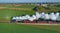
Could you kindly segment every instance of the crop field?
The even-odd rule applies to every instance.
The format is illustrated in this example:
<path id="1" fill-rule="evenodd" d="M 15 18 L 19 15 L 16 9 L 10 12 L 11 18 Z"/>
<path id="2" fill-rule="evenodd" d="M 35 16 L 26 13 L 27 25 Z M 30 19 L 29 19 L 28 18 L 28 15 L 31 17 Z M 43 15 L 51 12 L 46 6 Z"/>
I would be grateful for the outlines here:
<path id="1" fill-rule="evenodd" d="M 32 5 L 28 4 L 29 5 L 23 4 L 17 4 L 19 5 L 12 4 L 14 5 L 8 4 L 9 5 L 5 4 L 7 5 L 0 5 L 0 27 L 0 33 L 60 33 L 60 25 L 35 25 L 27 24 L 29 25 L 25 24 L 20 24 L 10 23 L 6 23 L 7 22 L 9 22 L 11 17 L 15 16 L 19 16 L 28 14 L 31 15 L 36 13 L 34 12 L 36 11 L 32 10 L 36 5 Z M 53 6 L 49 6 L 52 8 L 53 11 L 55 8 L 55 12 L 57 8 L 59 11 L 60 9 L 60 5 L 58 8 L 57 6 L 54 8 Z M 44 9 L 44 8 L 41 9 L 40 7 L 40 12 L 44 11 L 45 12 L 49 12 L 50 10 L 49 11 Z M 1 22 L 6 22 L 4 23 L 1 23 Z"/>
<path id="2" fill-rule="evenodd" d="M 0 23 L 0 33 L 60 33 L 60 25 L 31 25 L 23 24 L 19 24 L 7 23 Z"/>
<path id="3" fill-rule="evenodd" d="M 27 14 L 31 15 L 35 13 L 32 9 L 33 8 L 36 6 L 32 5 L 0 5 L 0 21 L 3 22 L 9 22 L 11 17 L 16 16 L 26 15 Z"/>
<path id="4" fill-rule="evenodd" d="M 9 22 L 11 17 L 15 16 L 19 16 L 29 14 L 30 15 L 35 14 L 35 11 L 32 9 L 37 6 L 33 4 L 0 4 L 0 22 Z M 60 10 L 60 5 L 56 5 L 52 6 L 54 5 L 50 5 L 46 8 L 47 7 L 43 7 L 39 5 L 38 8 L 40 13 L 41 12 L 47 12 L 45 13 L 50 12 L 56 11 L 55 12 Z"/>

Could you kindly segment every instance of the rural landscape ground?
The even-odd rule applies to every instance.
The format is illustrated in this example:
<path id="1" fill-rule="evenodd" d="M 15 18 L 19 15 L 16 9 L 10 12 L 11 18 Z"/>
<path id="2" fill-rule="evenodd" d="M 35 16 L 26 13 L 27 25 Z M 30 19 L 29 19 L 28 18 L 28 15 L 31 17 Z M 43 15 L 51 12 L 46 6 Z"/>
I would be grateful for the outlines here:
<path id="1" fill-rule="evenodd" d="M 29 24 L 31 25 L 27 24 L 20 24 L 8 23 L 0 23 L 0 33 L 60 33 L 60 25 L 33 25 Z"/>
<path id="2" fill-rule="evenodd" d="M 31 5 L 18 5 L 20 4 L 16 5 L 8 4 L 9 5 L 5 4 L 7 5 L 0 5 L 0 21 L 2 22 L 9 22 L 11 17 L 15 16 L 19 16 L 27 14 L 31 15 L 35 13 L 32 9 L 32 8 L 36 7 L 33 5 L 29 6 Z M 3 20 L 4 20 L 5 21 L 3 21 Z"/>
<path id="3" fill-rule="evenodd" d="M 9 22 L 11 17 L 15 16 L 19 16 L 29 14 L 30 15 L 35 14 L 35 10 L 32 9 L 35 7 L 36 7 L 36 5 L 32 4 L 0 4 L 0 21 L 2 22 Z M 48 5 L 48 7 L 42 7 L 41 5 L 37 6 L 37 8 L 39 12 L 47 12 L 45 13 L 51 12 L 55 12 L 60 10 L 60 5 L 59 4 L 55 5 L 56 4 L 50 4 L 52 5 Z M 5 21 L 3 21 L 3 20 L 4 20 Z"/>
<path id="4" fill-rule="evenodd" d="M 36 13 L 34 12 L 36 11 L 32 10 L 36 5 L 32 4 L 16 4 L 18 5 L 14 4 L 1 4 L 0 7 L 0 33 L 60 33 L 60 24 L 54 25 L 40 25 L 36 24 L 38 25 L 32 24 L 25 24 L 17 23 L 19 24 L 13 23 L 9 23 L 10 22 L 10 18 L 14 16 L 19 16 L 28 14 L 31 15 Z M 43 12 L 43 11 L 47 13 L 48 12 L 53 12 L 54 11 L 55 12 L 60 10 L 60 6 L 58 5 L 59 6 L 53 5 L 55 6 L 51 5 L 52 6 L 49 5 L 48 9 L 44 7 L 39 6 L 38 9 L 39 12 Z M 7 21 L 8 23 L 6 23 Z M 1 22 L 2 22 L 2 23 L 1 24 Z M 4 24 L 4 22 L 5 22 L 5 23 Z"/>

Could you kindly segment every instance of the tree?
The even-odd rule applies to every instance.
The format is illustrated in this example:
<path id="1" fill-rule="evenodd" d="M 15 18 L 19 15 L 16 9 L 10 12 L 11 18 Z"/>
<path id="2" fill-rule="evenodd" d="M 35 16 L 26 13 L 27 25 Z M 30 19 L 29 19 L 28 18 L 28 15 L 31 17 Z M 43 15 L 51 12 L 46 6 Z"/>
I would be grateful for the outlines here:
<path id="1" fill-rule="evenodd" d="M 31 10 L 38 11 L 38 7 L 36 6 Z"/>

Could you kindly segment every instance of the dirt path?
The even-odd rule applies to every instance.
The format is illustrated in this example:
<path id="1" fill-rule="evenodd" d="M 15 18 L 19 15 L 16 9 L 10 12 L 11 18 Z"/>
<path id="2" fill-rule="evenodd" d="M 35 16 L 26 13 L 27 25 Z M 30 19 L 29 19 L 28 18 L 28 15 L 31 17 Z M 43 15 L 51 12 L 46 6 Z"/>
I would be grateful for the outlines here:
<path id="1" fill-rule="evenodd" d="M 6 9 L 13 10 L 30 10 L 32 9 L 24 8 L 10 8 L 4 7 L 0 7 L 0 11 L 2 8 L 2 10 Z"/>
<path id="2" fill-rule="evenodd" d="M 9 8 L 7 9 L 16 10 L 30 10 L 32 9 L 22 8 Z"/>
<path id="3" fill-rule="evenodd" d="M 18 23 L 16 24 L 20 24 L 31 25 L 60 25 L 60 24 L 54 24 L 42 23 Z"/>

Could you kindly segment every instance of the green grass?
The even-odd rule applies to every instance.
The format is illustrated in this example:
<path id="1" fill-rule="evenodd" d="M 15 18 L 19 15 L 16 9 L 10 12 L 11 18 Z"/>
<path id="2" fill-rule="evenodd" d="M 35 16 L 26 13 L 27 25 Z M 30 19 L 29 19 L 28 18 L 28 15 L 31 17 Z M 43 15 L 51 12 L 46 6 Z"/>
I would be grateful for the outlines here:
<path id="1" fill-rule="evenodd" d="M 36 13 L 33 11 L 21 10 L 0 10 L 0 20 L 2 20 L 3 22 L 4 19 L 10 21 L 10 18 L 14 16 L 19 16 L 28 14 L 31 15 Z"/>
<path id="2" fill-rule="evenodd" d="M 51 12 L 55 12 L 60 11 L 60 4 L 58 7 L 56 3 L 56 5 L 52 4 L 49 4 L 51 5 L 46 7 L 40 6 L 38 6 L 38 8 L 40 11 L 38 12 L 42 12 L 42 11 L 46 13 Z"/>
<path id="3" fill-rule="evenodd" d="M 1 14 L 0 18 L 2 18 L 8 16 L 9 17 L 10 15 L 10 17 L 14 16 L 18 16 L 22 15 L 29 14 L 29 15 L 34 14 L 34 11 L 30 11 L 22 10 L 0 10 L 0 16 Z"/>
<path id="4" fill-rule="evenodd" d="M 7 4 L 5 5 L 0 5 L 0 22 L 4 20 L 8 21 L 6 20 L 10 21 L 10 18 L 14 16 L 19 16 L 29 14 L 30 15 L 35 14 L 35 11 L 31 10 L 37 5 L 33 5 L 29 4 L 30 5 L 26 4 L 22 4 L 20 5 L 19 3 L 19 6 L 17 6 L 13 4 Z M 60 10 L 60 7 L 54 6 L 49 6 L 49 8 L 52 8 L 48 10 L 44 8 L 41 6 L 37 7 L 39 8 L 39 12 L 44 12 L 49 13 L 47 12 L 52 12 L 55 11 L 53 12 L 58 11 Z M 5 9 L 5 7 L 6 7 L 6 8 Z M 52 10 L 51 11 L 51 9 L 52 9 Z"/>
<path id="5" fill-rule="evenodd" d="M 0 9 L 0 21 L 6 20 L 10 21 L 10 18 L 14 16 L 19 16 L 28 14 L 31 15 L 36 13 L 31 9 L 36 6 L 32 5 L 27 5 L 17 6 L 13 5 L 9 5 L 7 6 L 3 6 L 1 7 L 5 7 L 7 8 Z M 21 8 L 19 9 L 11 9 L 13 8 Z"/>
<path id="6" fill-rule="evenodd" d="M 5 25 L 4 23 L 0 23 L 0 33 L 60 33 L 60 31 L 52 30 L 53 27 L 55 26 L 50 26 L 48 27 L 48 26 L 39 25 L 38 29 L 37 27 L 34 27 L 34 25 L 23 25 L 23 24 L 8 24 L 7 22 Z M 51 28 L 51 29 L 46 29 L 46 28 Z M 60 30 L 60 26 L 58 26 Z M 42 27 L 40 28 L 40 26 L 42 26 Z M 45 28 L 45 27 L 47 27 Z M 55 27 L 56 27 L 56 26 Z M 44 27 L 44 28 L 43 28 Z M 52 27 L 52 28 L 51 27 Z M 58 29 L 57 30 L 58 30 Z"/>

